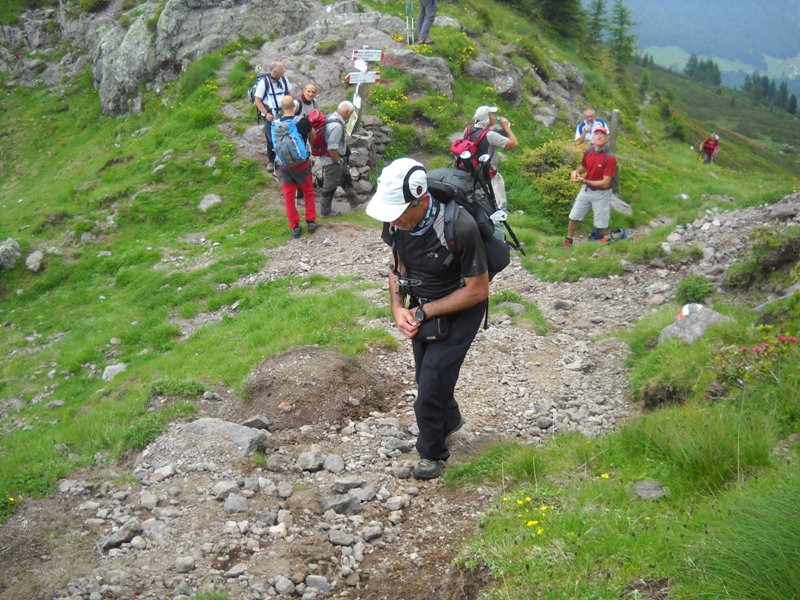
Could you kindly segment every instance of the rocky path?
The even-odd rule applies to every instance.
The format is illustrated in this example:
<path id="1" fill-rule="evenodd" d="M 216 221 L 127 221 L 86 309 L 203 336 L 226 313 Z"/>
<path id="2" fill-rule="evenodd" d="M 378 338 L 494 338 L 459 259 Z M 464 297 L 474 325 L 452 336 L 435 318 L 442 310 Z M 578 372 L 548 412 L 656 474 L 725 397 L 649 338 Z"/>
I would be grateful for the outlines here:
<path id="1" fill-rule="evenodd" d="M 410 345 L 402 340 L 398 351 L 375 346 L 355 360 L 321 348 L 300 348 L 263 361 L 247 379 L 252 396 L 247 404 L 224 388 L 200 399 L 203 419 L 174 425 L 124 468 L 94 468 L 62 481 L 58 496 L 40 501 L 28 501 L 0 530 L 0 599 L 56 598 L 72 600 L 186 598 L 214 590 L 232 599 L 290 598 L 437 599 L 475 598 L 486 574 L 461 570 L 451 562 L 501 490 L 482 487 L 472 490 L 445 488 L 440 481 L 420 482 L 408 477 L 415 460 L 414 385 Z M 604 434 L 638 411 L 626 400 L 625 345 L 616 335 L 654 307 L 672 301 L 677 283 L 692 271 L 717 279 L 747 241 L 746 232 L 757 226 L 783 227 L 799 221 L 800 195 L 792 195 L 775 205 L 727 213 L 712 212 L 671 234 L 665 251 L 678 244 L 698 245 L 704 253 L 700 263 L 625 265 L 622 276 L 571 283 L 544 283 L 521 268 L 517 260 L 492 283 L 493 294 L 506 289 L 539 306 L 550 327 L 543 335 L 525 321 L 507 316 L 519 308 L 512 304 L 492 311 L 489 328 L 480 332 L 465 363 L 456 393 L 468 424 L 452 439 L 452 462 L 458 463 L 500 437 L 537 445 L 559 431 L 578 431 L 590 437 Z M 350 276 L 371 284 L 361 293 L 377 306 L 385 306 L 387 251 L 375 229 L 334 221 L 325 221 L 317 233 L 264 252 L 270 257 L 263 270 L 236 283 L 243 287 L 289 275 Z M 183 325 L 188 335 L 199 326 L 213 326 L 216 315 L 205 315 Z M 365 323 L 397 334 L 389 322 L 383 319 Z M 222 309 L 235 318 L 235 307 Z"/>

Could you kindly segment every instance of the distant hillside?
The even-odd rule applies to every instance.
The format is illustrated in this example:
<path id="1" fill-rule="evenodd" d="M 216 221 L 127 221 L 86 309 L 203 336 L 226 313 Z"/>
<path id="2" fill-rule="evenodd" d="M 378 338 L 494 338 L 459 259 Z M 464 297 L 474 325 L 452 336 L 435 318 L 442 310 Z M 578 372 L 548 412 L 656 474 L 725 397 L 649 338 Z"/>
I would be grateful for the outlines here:
<path id="1" fill-rule="evenodd" d="M 746 75 L 756 70 L 776 79 L 787 78 L 793 93 L 800 93 L 800 0 L 770 0 L 766 3 L 755 0 L 709 0 L 705 2 L 682 0 L 666 3 L 656 0 L 626 0 L 625 4 L 630 8 L 637 23 L 634 29 L 639 48 L 652 55 L 659 65 L 682 70 L 690 53 L 713 58 L 719 63 L 725 85 L 737 86 Z"/>

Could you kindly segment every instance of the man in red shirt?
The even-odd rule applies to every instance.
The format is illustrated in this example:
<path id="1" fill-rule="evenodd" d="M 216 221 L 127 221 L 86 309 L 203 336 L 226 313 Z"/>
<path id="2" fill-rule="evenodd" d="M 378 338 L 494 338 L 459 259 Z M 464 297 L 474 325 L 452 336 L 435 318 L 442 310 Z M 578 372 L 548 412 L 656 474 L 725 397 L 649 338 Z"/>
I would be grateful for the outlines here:
<path id="1" fill-rule="evenodd" d="M 719 150 L 719 136 L 713 132 L 708 138 L 704 139 L 701 144 L 700 149 L 703 154 L 704 164 L 709 164 L 712 162 L 715 155 Z"/>
<path id="2" fill-rule="evenodd" d="M 605 234 L 609 224 L 610 216 L 611 182 L 617 171 L 616 157 L 606 147 L 609 138 L 607 129 L 603 127 L 596 127 L 593 132 L 592 145 L 584 154 L 580 167 L 571 173 L 571 181 L 583 184 L 569 215 L 568 230 L 564 243 L 565 248 L 572 245 L 575 231 L 591 208 L 593 214 L 594 227 L 598 230 L 599 237 L 598 241 L 606 241 Z"/>

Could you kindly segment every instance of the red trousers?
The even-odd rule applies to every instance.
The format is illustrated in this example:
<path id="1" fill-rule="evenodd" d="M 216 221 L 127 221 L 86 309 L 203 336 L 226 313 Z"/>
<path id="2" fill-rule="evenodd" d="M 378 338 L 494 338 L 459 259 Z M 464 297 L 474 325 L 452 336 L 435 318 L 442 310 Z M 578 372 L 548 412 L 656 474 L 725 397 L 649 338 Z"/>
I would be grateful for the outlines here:
<path id="1" fill-rule="evenodd" d="M 281 183 L 284 197 L 287 219 L 291 230 L 299 224 L 300 218 L 296 206 L 296 189 L 302 189 L 305 206 L 305 218 L 306 222 L 316 221 L 315 191 L 314 193 L 313 180 L 310 171 L 301 185 L 295 182 L 287 183 L 284 179 Z"/>

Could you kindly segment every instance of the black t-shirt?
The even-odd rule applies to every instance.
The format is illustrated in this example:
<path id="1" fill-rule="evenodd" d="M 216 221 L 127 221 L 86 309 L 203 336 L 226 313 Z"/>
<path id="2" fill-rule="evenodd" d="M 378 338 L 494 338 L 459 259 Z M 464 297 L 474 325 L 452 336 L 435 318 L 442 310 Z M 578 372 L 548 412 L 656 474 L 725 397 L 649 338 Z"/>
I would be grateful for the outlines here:
<path id="1" fill-rule="evenodd" d="M 408 231 L 397 230 L 391 236 L 387 224 L 384 228 L 383 238 L 390 246 L 394 237 L 398 255 L 406 271 L 402 276 L 411 280 L 419 280 L 420 284 L 412 285 L 411 293 L 416 297 L 433 300 L 446 296 L 464 285 L 464 278 L 479 276 L 488 269 L 484 244 L 477 225 L 471 215 L 464 208 L 460 209 L 454 226 L 455 254 L 444 245 L 444 214 L 443 205 L 437 203 L 437 212 L 433 226 L 421 236 L 413 236 Z"/>

